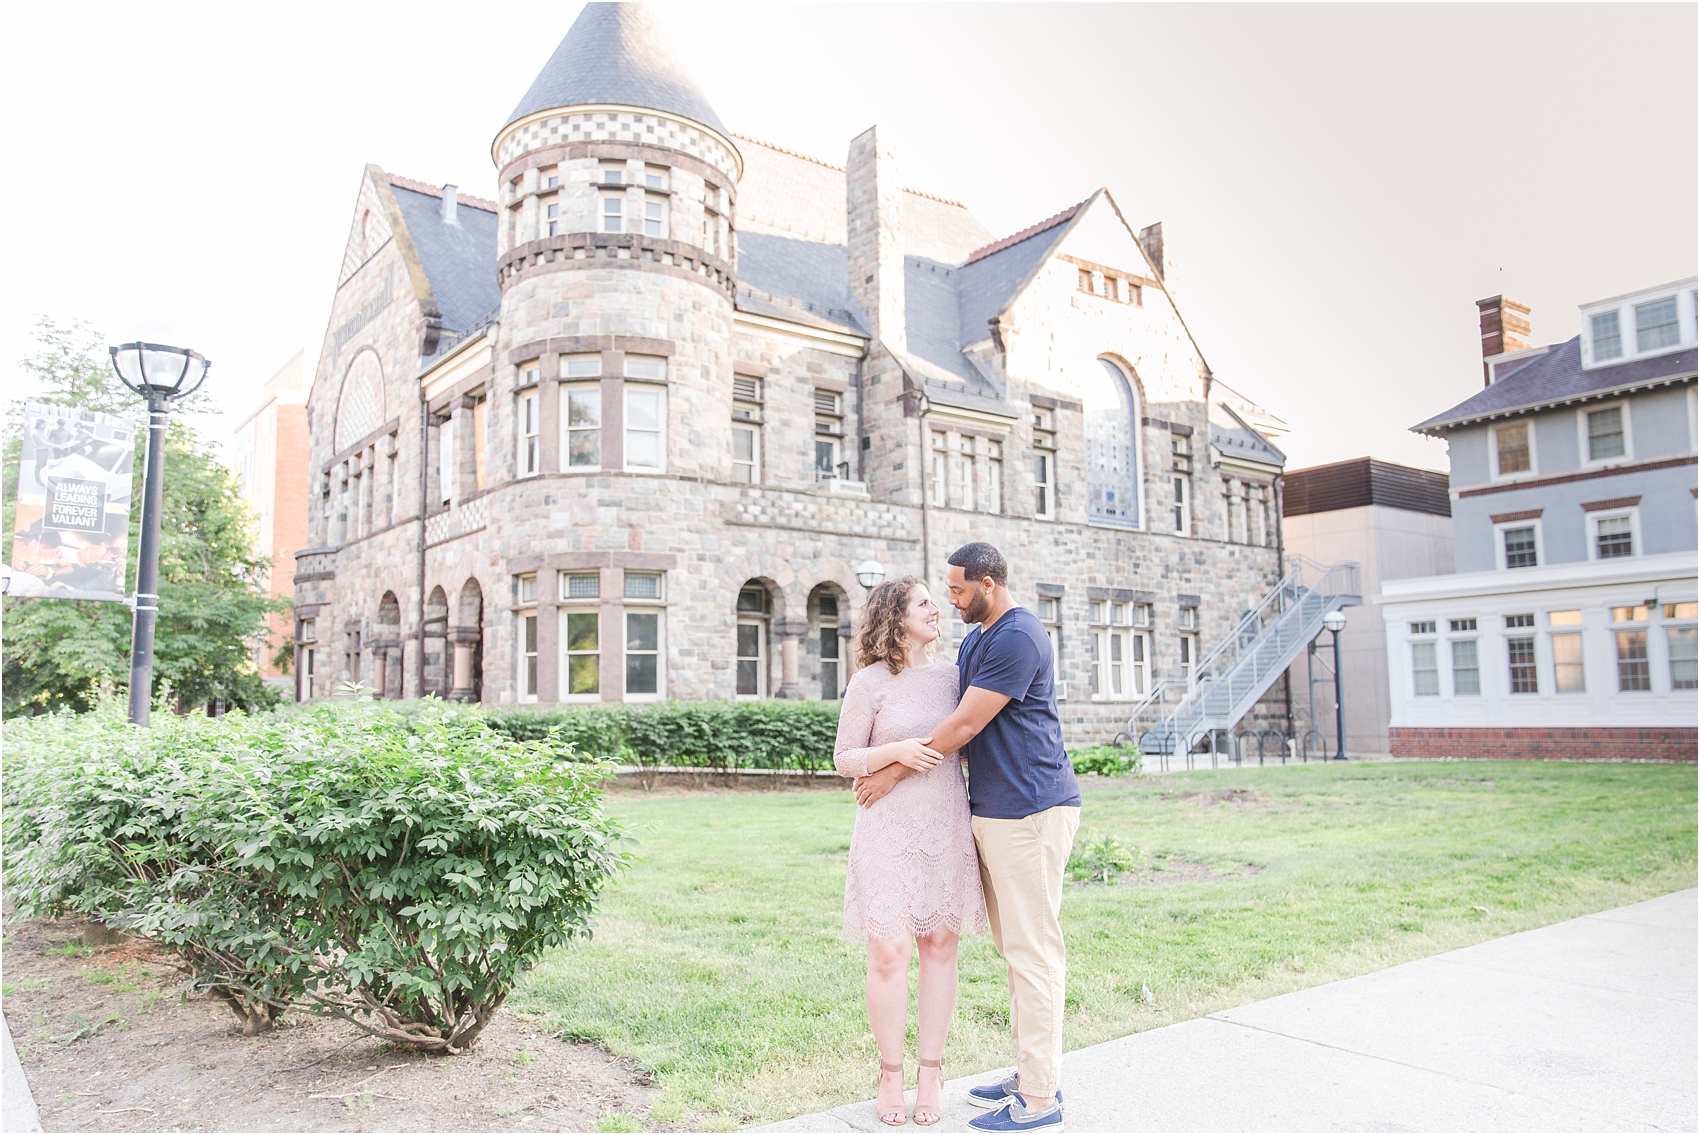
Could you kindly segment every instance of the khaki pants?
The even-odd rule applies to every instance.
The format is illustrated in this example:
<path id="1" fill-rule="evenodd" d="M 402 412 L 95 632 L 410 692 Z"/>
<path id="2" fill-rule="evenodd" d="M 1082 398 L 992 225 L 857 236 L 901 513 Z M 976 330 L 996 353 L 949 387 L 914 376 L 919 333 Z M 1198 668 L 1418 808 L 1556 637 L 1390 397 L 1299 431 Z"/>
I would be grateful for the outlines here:
<path id="1" fill-rule="evenodd" d="M 1011 1023 L 1021 1092 L 1029 1096 L 1053 1096 L 1060 1085 L 1065 998 L 1066 952 L 1059 919 L 1064 872 L 1079 822 L 1079 807 L 1057 806 L 1020 819 L 972 818 L 972 830 L 977 846 L 990 930 L 997 950 L 1006 961 L 1011 1000 Z"/>

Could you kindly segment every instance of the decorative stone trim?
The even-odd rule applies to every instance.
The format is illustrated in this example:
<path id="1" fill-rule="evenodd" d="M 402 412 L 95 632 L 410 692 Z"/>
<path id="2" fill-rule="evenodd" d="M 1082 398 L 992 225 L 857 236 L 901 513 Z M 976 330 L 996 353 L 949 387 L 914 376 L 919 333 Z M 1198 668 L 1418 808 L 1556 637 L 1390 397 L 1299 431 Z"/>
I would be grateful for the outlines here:
<path id="1" fill-rule="evenodd" d="M 1544 510 L 1539 508 L 1490 515 L 1490 521 L 1495 524 L 1537 519 L 1541 517 Z"/>
<path id="2" fill-rule="evenodd" d="M 717 285 L 731 300 L 737 284 L 733 264 L 687 243 L 629 233 L 569 233 L 529 242 L 500 257 L 497 267 L 498 282 L 504 291 L 515 281 L 546 272 L 591 268 L 640 268 Z"/>
<path id="3" fill-rule="evenodd" d="M 737 182 L 728 183 L 724 172 L 715 166 L 679 151 L 641 144 L 621 143 L 600 143 L 556 146 L 533 152 L 514 161 L 500 171 L 498 184 L 505 185 L 515 177 L 532 169 L 558 165 L 564 161 L 592 159 L 627 160 L 633 159 L 684 170 L 711 182 L 728 193 L 729 199 L 735 210 L 737 193 Z M 555 193 L 589 184 L 596 188 L 605 188 L 599 183 L 580 183 L 526 191 L 509 202 L 510 207 L 525 197 Z"/>
<path id="4" fill-rule="evenodd" d="M 675 352 L 675 345 L 672 341 L 638 336 L 618 335 L 590 335 L 586 336 L 562 336 L 529 342 L 512 348 L 509 353 L 509 364 L 517 365 L 537 359 L 547 354 L 588 353 L 616 350 L 632 353 L 671 357 Z"/>
<path id="5" fill-rule="evenodd" d="M 1631 496 L 1581 503 L 1580 507 L 1584 512 L 1589 512 L 1637 506 L 1642 499 L 1640 495 Z"/>

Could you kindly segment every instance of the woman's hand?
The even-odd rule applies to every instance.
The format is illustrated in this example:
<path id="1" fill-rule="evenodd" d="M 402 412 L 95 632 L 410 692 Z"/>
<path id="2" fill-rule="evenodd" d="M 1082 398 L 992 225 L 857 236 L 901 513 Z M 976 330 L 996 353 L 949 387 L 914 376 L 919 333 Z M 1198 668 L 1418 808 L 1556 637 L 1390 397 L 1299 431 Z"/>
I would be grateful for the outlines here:
<path id="1" fill-rule="evenodd" d="M 937 766 L 943 758 L 942 754 L 928 747 L 926 743 L 931 738 L 921 738 L 891 743 L 889 749 L 890 763 L 901 764 L 915 772 L 926 772 Z"/>

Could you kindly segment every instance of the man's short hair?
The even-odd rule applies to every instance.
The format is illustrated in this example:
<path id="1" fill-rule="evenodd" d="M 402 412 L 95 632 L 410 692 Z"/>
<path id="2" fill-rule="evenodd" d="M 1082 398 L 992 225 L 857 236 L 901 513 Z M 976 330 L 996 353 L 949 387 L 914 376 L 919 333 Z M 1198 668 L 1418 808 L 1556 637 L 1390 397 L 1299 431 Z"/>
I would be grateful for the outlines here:
<path id="1" fill-rule="evenodd" d="M 988 577 L 999 586 L 1007 586 L 1008 565 L 1000 551 L 993 544 L 977 541 L 962 546 L 949 556 L 947 564 L 963 568 L 966 579 L 977 582 Z"/>

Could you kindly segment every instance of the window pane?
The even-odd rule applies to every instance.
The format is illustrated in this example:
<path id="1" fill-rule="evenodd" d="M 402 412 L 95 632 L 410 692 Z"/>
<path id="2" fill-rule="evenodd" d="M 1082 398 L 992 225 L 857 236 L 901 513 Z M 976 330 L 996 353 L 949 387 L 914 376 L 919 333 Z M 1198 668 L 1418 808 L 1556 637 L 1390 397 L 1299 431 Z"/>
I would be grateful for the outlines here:
<path id="1" fill-rule="evenodd" d="M 567 598 L 595 598 L 600 596 L 600 574 L 576 574 L 568 576 L 566 594 Z"/>
<path id="2" fill-rule="evenodd" d="M 836 627 L 824 627 L 819 630 L 820 640 L 820 654 L 823 660 L 836 660 L 839 656 L 839 637 Z"/>
<path id="3" fill-rule="evenodd" d="M 1502 474 L 1530 470 L 1530 459 L 1527 424 L 1500 428 L 1496 432 L 1498 460 L 1498 471 Z"/>
<path id="4" fill-rule="evenodd" d="M 648 468 L 660 468 L 660 439 L 657 433 L 644 431 L 628 430 L 626 437 L 626 462 L 628 466 Z"/>
<path id="5" fill-rule="evenodd" d="M 734 457 L 735 462 L 752 462 L 754 455 L 754 431 L 747 429 L 735 428 L 733 431 Z"/>
<path id="6" fill-rule="evenodd" d="M 1596 361 L 1620 357 L 1622 353 L 1618 316 L 1616 312 L 1592 316 L 1593 357 Z"/>
<path id="7" fill-rule="evenodd" d="M 1640 352 L 1677 344 L 1679 340 L 1676 297 L 1672 296 L 1653 303 L 1640 305 L 1635 308 L 1637 328 L 1637 347 Z"/>
<path id="8" fill-rule="evenodd" d="M 1558 693 L 1585 693 L 1585 682 L 1582 649 L 1582 637 L 1579 633 L 1556 634 L 1551 638 L 1555 667 L 1555 685 Z"/>
<path id="9" fill-rule="evenodd" d="M 537 625 L 538 621 L 536 615 L 526 615 L 524 619 L 524 650 L 526 654 L 534 655 L 537 650 Z"/>
<path id="10" fill-rule="evenodd" d="M 752 659 L 759 658 L 761 626 L 753 624 L 740 624 L 737 628 L 737 649 L 738 657 L 742 659 Z"/>
<path id="11" fill-rule="evenodd" d="M 1507 639 L 1508 655 L 1512 693 L 1538 693 L 1534 640 L 1531 636 Z"/>
<path id="12" fill-rule="evenodd" d="M 1588 413 L 1587 418 L 1590 460 L 1600 460 L 1625 455 L 1625 446 L 1621 406 Z"/>
<path id="13" fill-rule="evenodd" d="M 598 426 L 600 422 L 601 394 L 596 390 L 576 390 L 570 392 L 568 398 L 568 425 L 573 428 L 589 428 Z"/>
<path id="14" fill-rule="evenodd" d="M 631 694 L 654 694 L 658 692 L 657 667 L 657 654 L 633 654 L 626 657 L 626 693 Z"/>
<path id="15" fill-rule="evenodd" d="M 737 664 L 737 695 L 751 696 L 759 694 L 759 674 L 757 661 L 740 659 Z"/>
<path id="16" fill-rule="evenodd" d="M 658 394 L 650 391 L 628 391 L 627 400 L 627 425 L 628 429 L 655 430 L 660 428 L 660 399 Z"/>
<path id="17" fill-rule="evenodd" d="M 1569 610 L 1567 611 L 1553 611 L 1549 613 L 1548 620 L 1550 626 L 1581 626 L 1581 612 L 1577 610 Z"/>
<path id="18" fill-rule="evenodd" d="M 571 430 L 569 436 L 569 467 L 599 467 L 600 461 L 599 430 Z"/>
<path id="19" fill-rule="evenodd" d="M 570 613 L 568 617 L 568 651 L 594 651 L 598 649 L 598 635 L 599 613 Z"/>
<path id="20" fill-rule="evenodd" d="M 597 655 L 576 655 L 569 658 L 569 694 L 599 694 L 599 683 L 600 663 Z"/>
<path id="21" fill-rule="evenodd" d="M 1437 696 L 1439 692 L 1438 672 L 1436 662 L 1436 648 L 1434 643 L 1411 643 L 1413 671 L 1413 691 L 1416 696 Z"/>
<path id="22" fill-rule="evenodd" d="M 627 650 L 631 652 L 653 652 L 658 651 L 659 617 L 657 613 L 634 613 L 627 613 Z"/>
<path id="23" fill-rule="evenodd" d="M 1632 522 L 1630 517 L 1603 518 L 1597 522 L 1597 554 L 1600 559 L 1629 556 L 1633 554 Z"/>
<path id="24" fill-rule="evenodd" d="M 1648 662 L 1646 636 L 1646 631 L 1620 631 L 1615 633 L 1618 664 L 1619 688 L 1621 692 L 1650 691 L 1650 670 Z"/>
<path id="25" fill-rule="evenodd" d="M 660 576 L 655 574 L 627 572 L 624 578 L 624 595 L 629 598 L 655 599 L 660 597 Z"/>
<path id="26" fill-rule="evenodd" d="M 1535 531 L 1533 526 L 1504 530 L 1506 568 L 1538 567 L 1535 539 Z"/>
<path id="27" fill-rule="evenodd" d="M 1452 660 L 1455 695 L 1480 695 L 1480 687 L 1478 645 L 1476 640 L 1455 641 L 1451 644 Z"/>
<path id="28" fill-rule="evenodd" d="M 1672 690 L 1692 690 L 1697 688 L 1697 631 L 1695 627 L 1672 627 L 1666 629 L 1670 672 Z"/>

